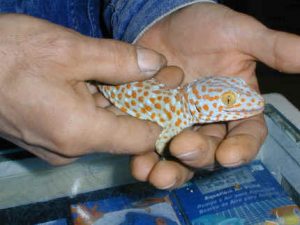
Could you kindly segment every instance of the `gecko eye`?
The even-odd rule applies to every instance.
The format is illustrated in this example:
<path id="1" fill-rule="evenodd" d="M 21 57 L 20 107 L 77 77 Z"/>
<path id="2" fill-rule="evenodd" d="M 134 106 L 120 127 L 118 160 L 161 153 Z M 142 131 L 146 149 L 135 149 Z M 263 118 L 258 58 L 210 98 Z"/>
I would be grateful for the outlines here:
<path id="1" fill-rule="evenodd" d="M 230 91 L 223 93 L 221 97 L 222 103 L 228 107 L 232 107 L 235 103 L 237 98 L 235 93 L 231 91 Z"/>

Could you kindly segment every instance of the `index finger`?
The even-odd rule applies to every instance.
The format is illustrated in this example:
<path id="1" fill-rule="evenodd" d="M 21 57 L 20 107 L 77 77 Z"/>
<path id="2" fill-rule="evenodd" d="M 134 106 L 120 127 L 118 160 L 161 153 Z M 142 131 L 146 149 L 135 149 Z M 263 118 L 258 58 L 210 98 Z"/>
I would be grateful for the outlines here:
<path id="1" fill-rule="evenodd" d="M 235 166 L 243 164 L 250 161 L 255 157 L 259 150 L 263 142 L 267 135 L 267 127 L 262 113 L 259 115 L 237 121 L 233 121 L 228 123 L 228 133 L 226 137 L 220 144 L 216 152 L 216 158 L 219 163 L 224 166 Z"/>
<path id="2" fill-rule="evenodd" d="M 89 135 L 89 140 L 86 142 L 89 143 L 90 149 L 99 152 L 107 152 L 117 154 L 139 154 L 155 150 L 155 142 L 161 130 L 159 126 L 149 121 L 140 120 L 130 116 L 126 115 L 120 115 L 118 116 L 111 112 L 103 109 L 99 109 L 99 110 L 90 121 L 93 125 L 91 130 L 94 135 Z"/>

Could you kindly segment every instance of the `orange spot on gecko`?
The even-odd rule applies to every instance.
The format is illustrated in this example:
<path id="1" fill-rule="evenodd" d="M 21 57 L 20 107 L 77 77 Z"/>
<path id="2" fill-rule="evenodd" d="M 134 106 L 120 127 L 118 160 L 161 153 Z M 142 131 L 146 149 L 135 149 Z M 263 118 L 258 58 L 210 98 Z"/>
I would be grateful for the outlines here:
<path id="1" fill-rule="evenodd" d="M 255 103 L 256 100 L 253 98 L 251 100 L 252 103 Z"/>
<path id="2" fill-rule="evenodd" d="M 127 109 L 124 107 L 119 108 L 122 110 L 120 111 L 127 112 Z"/>
<path id="3" fill-rule="evenodd" d="M 154 113 L 153 114 L 152 112 L 151 117 L 153 120 L 156 118 L 156 114 Z"/>
<path id="4" fill-rule="evenodd" d="M 136 101 L 132 100 L 131 103 L 132 106 L 136 106 Z"/>
<path id="5" fill-rule="evenodd" d="M 131 88 L 131 84 L 127 83 L 129 84 L 126 84 L 126 88 L 129 89 Z"/>
<path id="6" fill-rule="evenodd" d="M 172 112 L 175 112 L 176 108 L 174 105 L 171 105 L 170 108 Z"/>
<path id="7" fill-rule="evenodd" d="M 166 121 L 162 118 L 160 118 L 160 122 L 164 123 Z"/>
<path id="8" fill-rule="evenodd" d="M 147 91 L 146 92 L 145 90 L 144 95 L 146 98 L 149 94 L 149 92 Z"/>
<path id="9" fill-rule="evenodd" d="M 141 95 L 138 99 L 139 102 L 143 102 L 144 101 L 144 97 L 142 96 Z"/>
<path id="10" fill-rule="evenodd" d="M 111 94 L 111 98 L 113 98 L 114 99 L 115 97 L 115 93 L 112 92 Z"/>
<path id="11" fill-rule="evenodd" d="M 138 82 L 133 85 L 136 87 L 143 87 L 145 85 L 141 82 Z"/>
<path id="12" fill-rule="evenodd" d="M 206 92 L 207 89 L 206 86 L 202 86 L 202 92 Z"/>
<path id="13" fill-rule="evenodd" d="M 243 98 L 242 97 L 241 102 L 245 102 L 246 100 L 247 99 Z"/>
<path id="14" fill-rule="evenodd" d="M 157 103 L 154 105 L 156 109 L 161 109 L 161 105 L 158 103 Z"/>
<path id="15" fill-rule="evenodd" d="M 222 112 L 224 107 L 223 106 L 219 106 L 218 111 L 221 112 Z"/>
<path id="16" fill-rule="evenodd" d="M 251 103 L 247 103 L 247 106 L 250 107 L 253 105 Z"/>
<path id="17" fill-rule="evenodd" d="M 158 96 L 157 99 L 160 101 L 162 98 L 162 96 Z"/>
<path id="18" fill-rule="evenodd" d="M 180 109 L 178 110 L 177 111 L 177 115 L 179 116 L 182 112 L 182 110 Z"/>
<path id="19" fill-rule="evenodd" d="M 217 108 L 217 103 L 213 103 L 213 107 L 216 108 Z"/>
<path id="20" fill-rule="evenodd" d="M 165 109 L 164 110 L 164 111 L 170 121 L 172 118 L 172 113 L 168 111 Z"/>
<path id="21" fill-rule="evenodd" d="M 152 107 L 151 107 L 148 105 L 145 106 L 146 111 L 152 111 Z"/>
<path id="22" fill-rule="evenodd" d="M 204 110 L 208 111 L 209 109 L 209 107 L 206 103 L 203 107 Z"/>
<path id="23" fill-rule="evenodd" d="M 189 99 L 190 104 L 192 105 L 196 104 L 195 103 L 193 99 Z"/>
<path id="24" fill-rule="evenodd" d="M 180 126 L 181 122 L 182 123 L 181 119 L 177 119 L 177 122 L 176 120 L 175 124 L 177 127 Z"/>
<path id="25" fill-rule="evenodd" d="M 117 95 L 118 99 L 121 99 L 122 97 L 122 93 L 120 93 Z"/>
<path id="26" fill-rule="evenodd" d="M 132 96 L 130 97 L 135 98 L 137 97 L 137 93 L 134 91 L 132 91 Z"/>
<path id="27" fill-rule="evenodd" d="M 152 104 L 156 103 L 155 102 L 155 98 L 151 98 L 149 99 Z"/>
<path id="28" fill-rule="evenodd" d="M 127 108 L 130 108 L 130 104 L 127 102 L 124 103 Z"/>
<path id="29" fill-rule="evenodd" d="M 170 102 L 170 98 L 168 97 L 164 97 L 164 99 L 163 99 L 166 105 L 167 104 Z"/>
<path id="30" fill-rule="evenodd" d="M 197 89 L 195 88 L 197 87 L 193 87 L 192 91 L 194 95 L 197 95 L 195 96 L 199 95 L 199 93 Z"/>

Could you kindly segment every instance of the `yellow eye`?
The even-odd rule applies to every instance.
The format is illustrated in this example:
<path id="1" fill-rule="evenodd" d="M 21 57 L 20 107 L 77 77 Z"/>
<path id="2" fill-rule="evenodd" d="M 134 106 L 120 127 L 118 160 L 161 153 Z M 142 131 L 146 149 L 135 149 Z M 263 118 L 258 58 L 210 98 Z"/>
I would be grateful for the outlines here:
<path id="1" fill-rule="evenodd" d="M 224 105 L 226 105 L 228 107 L 232 107 L 235 103 L 237 98 L 235 93 L 231 91 L 230 91 L 223 93 L 221 97 L 221 99 Z"/>

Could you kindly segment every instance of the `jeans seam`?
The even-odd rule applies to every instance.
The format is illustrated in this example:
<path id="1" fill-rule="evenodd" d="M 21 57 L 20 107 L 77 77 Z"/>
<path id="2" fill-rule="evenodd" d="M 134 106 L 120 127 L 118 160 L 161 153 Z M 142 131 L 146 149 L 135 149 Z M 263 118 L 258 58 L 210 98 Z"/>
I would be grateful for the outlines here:
<path id="1" fill-rule="evenodd" d="M 89 34 L 94 37 L 95 35 L 95 25 L 94 25 L 95 23 L 94 8 L 92 4 L 91 5 L 91 0 L 88 0 L 88 18 L 90 23 L 91 29 L 92 34 Z"/>
<path id="2" fill-rule="evenodd" d="M 68 0 L 69 5 L 68 3 L 69 7 L 70 6 L 71 24 L 72 23 L 71 27 L 73 27 L 77 32 L 78 28 L 78 23 L 76 22 L 75 15 L 75 10 L 74 1 L 71 1 L 71 2 Z"/>

